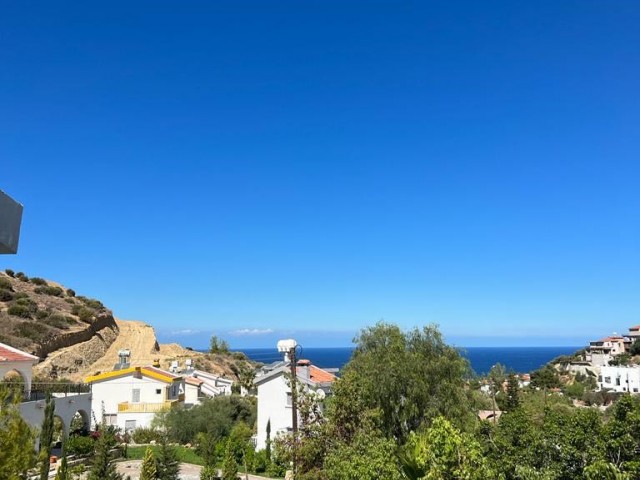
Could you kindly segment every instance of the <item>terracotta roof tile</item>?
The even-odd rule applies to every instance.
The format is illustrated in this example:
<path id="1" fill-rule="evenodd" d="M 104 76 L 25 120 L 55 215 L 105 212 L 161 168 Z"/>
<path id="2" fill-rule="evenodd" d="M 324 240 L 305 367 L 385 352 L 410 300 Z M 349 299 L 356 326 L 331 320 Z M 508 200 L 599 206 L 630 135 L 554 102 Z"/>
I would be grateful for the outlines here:
<path id="1" fill-rule="evenodd" d="M 38 357 L 32 355 L 9 346 L 4 344 L 0 344 L 0 362 L 13 362 L 18 361 L 33 362 L 38 360 Z"/>
<path id="2" fill-rule="evenodd" d="M 310 365 L 310 379 L 317 383 L 321 383 L 332 382 L 336 380 L 336 376 L 328 372 L 313 365 Z"/>

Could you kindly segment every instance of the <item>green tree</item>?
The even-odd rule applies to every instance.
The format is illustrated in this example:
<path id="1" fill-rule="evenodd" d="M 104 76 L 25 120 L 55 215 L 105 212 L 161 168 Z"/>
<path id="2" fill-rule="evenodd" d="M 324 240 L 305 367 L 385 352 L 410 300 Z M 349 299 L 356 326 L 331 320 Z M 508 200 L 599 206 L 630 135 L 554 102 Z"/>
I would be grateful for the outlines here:
<path id="1" fill-rule="evenodd" d="M 71 474 L 68 469 L 67 458 L 66 447 L 63 443 L 62 456 L 60 461 L 60 465 L 56 473 L 55 480 L 71 480 Z"/>
<path id="2" fill-rule="evenodd" d="M 394 440 L 386 439 L 380 431 L 373 429 L 363 429 L 358 431 L 349 443 L 341 442 L 329 451 L 324 463 L 324 472 L 328 480 L 399 480 L 403 479 L 400 467 L 393 452 L 397 449 Z"/>
<path id="3" fill-rule="evenodd" d="M 117 443 L 113 431 L 109 428 L 105 426 L 101 426 L 99 430 L 100 435 L 95 444 L 95 448 L 92 466 L 86 480 L 122 480 L 123 477 L 117 472 L 115 464 L 111 456 L 111 450 Z"/>
<path id="4" fill-rule="evenodd" d="M 225 354 L 229 352 L 229 348 L 228 344 L 225 340 L 221 339 L 214 335 L 210 340 L 210 346 L 209 353 L 216 354 Z"/>
<path id="5" fill-rule="evenodd" d="M 265 449 L 268 462 L 269 461 L 271 461 L 271 424 L 270 419 L 269 419 L 266 426 L 266 436 Z"/>
<path id="6" fill-rule="evenodd" d="M 40 465 L 40 480 L 47 480 L 49 475 L 51 450 L 54 431 L 54 419 L 55 403 L 50 393 L 47 393 L 46 398 L 46 402 L 44 412 L 44 417 L 40 434 L 40 449 L 38 458 Z"/>
<path id="7" fill-rule="evenodd" d="M 640 338 L 637 338 L 630 347 L 629 352 L 632 356 L 640 355 Z"/>
<path id="8" fill-rule="evenodd" d="M 418 434 L 412 432 L 411 436 L 400 457 L 402 462 L 405 475 L 412 480 L 454 480 L 458 479 L 473 480 L 483 480 L 487 478 L 494 478 L 483 456 L 481 445 L 468 434 L 462 433 L 447 420 L 442 417 L 437 417 L 426 431 Z"/>
<path id="9" fill-rule="evenodd" d="M 18 406 L 21 398 L 12 394 L 11 390 L 4 386 L 0 386 L 0 479 L 8 479 L 12 480 L 25 478 L 27 470 L 35 466 L 36 454 L 34 449 L 35 433 L 22 418 Z"/>
<path id="10" fill-rule="evenodd" d="M 520 395 L 519 382 L 517 376 L 512 372 L 508 375 L 507 386 L 507 396 L 505 404 L 507 411 L 512 411 L 520 407 Z"/>
<path id="11" fill-rule="evenodd" d="M 445 344 L 439 331 L 434 325 L 404 332 L 397 326 L 380 322 L 374 326 L 363 329 L 355 340 L 356 348 L 340 379 L 335 386 L 333 398 L 333 421 L 340 426 L 337 433 L 350 435 L 358 430 L 359 420 L 364 410 L 379 410 L 382 434 L 402 444 L 407 440 L 410 432 L 416 430 L 424 422 L 441 415 L 455 422 L 457 426 L 467 428 L 475 423 L 464 381 L 470 371 L 468 363 L 456 349 Z"/>
<path id="12" fill-rule="evenodd" d="M 237 480 L 238 470 L 238 465 L 235 458 L 231 441 L 227 441 L 222 468 L 222 480 Z"/>
<path id="13" fill-rule="evenodd" d="M 536 387 L 543 389 L 557 388 L 561 386 L 560 379 L 557 370 L 553 366 L 549 365 L 545 365 L 545 366 L 531 373 L 531 386 Z"/>
<path id="14" fill-rule="evenodd" d="M 157 480 L 157 472 L 156 459 L 152 449 L 149 447 L 147 447 L 141 468 L 140 480 Z"/>
<path id="15" fill-rule="evenodd" d="M 503 388 L 503 384 L 505 380 L 506 376 L 506 369 L 502 364 L 498 363 L 491 367 L 488 376 L 491 388 L 492 404 L 492 408 L 494 412 L 494 422 L 495 420 L 495 411 L 498 409 L 496 401 L 496 395 L 502 392 Z"/>
<path id="16" fill-rule="evenodd" d="M 586 467 L 584 471 L 585 475 L 585 480 L 630 480 L 633 478 L 628 474 L 620 471 L 618 467 L 610 463 L 600 460 Z"/>
<path id="17" fill-rule="evenodd" d="M 157 458 L 157 480 L 179 480 L 179 463 L 176 449 L 168 443 L 166 435 L 163 435 L 159 447 Z"/>

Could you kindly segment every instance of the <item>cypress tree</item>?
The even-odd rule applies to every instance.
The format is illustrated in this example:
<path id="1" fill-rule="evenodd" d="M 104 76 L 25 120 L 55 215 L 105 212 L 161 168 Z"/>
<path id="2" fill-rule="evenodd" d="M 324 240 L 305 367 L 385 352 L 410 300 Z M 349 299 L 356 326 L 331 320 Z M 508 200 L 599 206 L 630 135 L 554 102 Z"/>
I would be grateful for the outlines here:
<path id="1" fill-rule="evenodd" d="M 510 373 L 508 378 L 507 391 L 506 407 L 507 411 L 511 411 L 515 410 L 520 407 L 519 389 L 519 385 L 517 377 L 514 373 Z"/>
<path id="2" fill-rule="evenodd" d="M 238 470 L 238 466 L 236 461 L 234 455 L 232 448 L 231 441 L 227 441 L 225 453 L 222 468 L 222 480 L 237 480 Z"/>
<path id="3" fill-rule="evenodd" d="M 266 426 L 266 439 L 265 446 L 266 456 L 269 462 L 271 461 L 271 441 L 270 437 L 271 431 L 271 427 L 270 418 Z"/>
<path id="4" fill-rule="evenodd" d="M 62 458 L 58 470 L 56 474 L 55 480 L 70 480 L 70 477 L 67 464 L 67 457 L 66 452 L 64 446 L 63 447 Z"/>
<path id="5" fill-rule="evenodd" d="M 161 440 L 160 447 L 157 458 L 157 480 L 179 480 L 179 461 L 178 461 L 176 449 L 168 444 L 166 436 L 164 434 Z"/>
<path id="6" fill-rule="evenodd" d="M 95 445 L 94 460 L 88 475 L 87 480 L 122 480 L 122 475 L 118 474 L 114 463 L 111 458 L 110 453 L 111 448 L 116 444 L 115 439 L 112 433 L 105 430 L 101 430 L 101 434 Z"/>
<path id="7" fill-rule="evenodd" d="M 46 404 L 44 412 L 44 417 L 40 434 L 40 449 L 39 453 L 40 471 L 40 480 L 47 480 L 50 472 L 50 465 L 51 447 L 53 439 L 54 427 L 54 417 L 55 403 L 50 393 L 47 393 L 46 400 Z"/>
<path id="8" fill-rule="evenodd" d="M 156 480 L 157 476 L 157 472 L 156 459 L 152 450 L 149 446 L 146 450 L 143 462 L 141 468 L 140 480 Z"/>

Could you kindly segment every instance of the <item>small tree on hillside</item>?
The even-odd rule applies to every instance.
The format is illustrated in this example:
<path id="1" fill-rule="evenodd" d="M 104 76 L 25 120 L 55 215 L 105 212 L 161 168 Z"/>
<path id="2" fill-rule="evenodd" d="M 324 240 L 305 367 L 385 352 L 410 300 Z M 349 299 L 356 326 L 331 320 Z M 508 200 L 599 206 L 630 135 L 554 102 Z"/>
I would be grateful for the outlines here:
<path id="1" fill-rule="evenodd" d="M 40 434 L 40 450 L 39 454 L 40 470 L 40 480 L 47 480 L 49 475 L 50 467 L 51 448 L 53 439 L 54 429 L 54 416 L 55 404 L 50 393 L 48 393 L 46 397 L 46 402 L 42 427 Z"/>
<path id="2" fill-rule="evenodd" d="M 224 353 L 228 353 L 229 349 L 228 343 L 224 340 L 220 339 L 215 335 L 210 338 L 210 346 L 209 353 L 215 354 Z"/>
<path id="3" fill-rule="evenodd" d="M 156 480 L 157 476 L 157 472 L 156 459 L 154 454 L 151 448 L 147 447 L 141 468 L 140 480 Z"/>

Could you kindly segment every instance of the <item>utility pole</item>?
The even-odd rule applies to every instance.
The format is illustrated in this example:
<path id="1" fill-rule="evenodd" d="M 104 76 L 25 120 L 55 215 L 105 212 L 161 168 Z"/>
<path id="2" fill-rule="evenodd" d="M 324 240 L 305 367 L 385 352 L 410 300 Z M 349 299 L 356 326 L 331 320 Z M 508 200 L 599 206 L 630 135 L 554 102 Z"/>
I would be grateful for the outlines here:
<path id="1" fill-rule="evenodd" d="M 289 350 L 289 354 L 291 373 L 291 385 L 292 407 L 292 431 L 293 435 L 292 454 L 293 474 L 294 480 L 297 476 L 297 441 L 298 425 L 297 402 L 297 382 L 296 347 L 294 346 Z"/>

